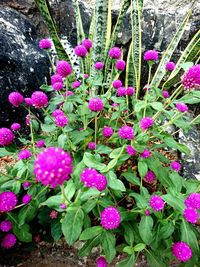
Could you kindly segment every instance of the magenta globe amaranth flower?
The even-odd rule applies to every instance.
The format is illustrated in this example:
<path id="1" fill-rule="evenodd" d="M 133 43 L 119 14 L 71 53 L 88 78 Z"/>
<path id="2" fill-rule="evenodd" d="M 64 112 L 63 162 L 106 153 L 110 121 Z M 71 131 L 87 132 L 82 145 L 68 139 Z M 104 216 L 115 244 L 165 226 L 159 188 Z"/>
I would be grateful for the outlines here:
<path id="1" fill-rule="evenodd" d="M 151 156 L 149 155 L 151 155 L 149 150 L 147 149 L 143 149 L 145 150 L 141 153 L 140 154 L 141 159 L 142 158 L 147 158 Z"/>
<path id="2" fill-rule="evenodd" d="M 54 120 L 56 125 L 56 126 L 61 127 L 62 127 L 66 126 L 69 122 L 68 118 L 64 115 L 59 115 L 57 116 L 56 116 Z"/>
<path id="3" fill-rule="evenodd" d="M 164 90 L 163 92 L 162 90 L 162 95 L 165 99 L 168 98 L 170 97 L 168 96 L 170 96 L 168 91 Z"/>
<path id="4" fill-rule="evenodd" d="M 64 78 L 68 76 L 72 73 L 72 69 L 70 65 L 67 61 L 61 60 L 62 61 L 58 61 L 57 65 L 56 63 L 56 67 L 57 75 L 58 73 L 61 77 L 65 77 Z"/>
<path id="5" fill-rule="evenodd" d="M 192 251 L 190 247 L 187 243 L 183 242 L 179 241 L 181 242 L 177 242 L 173 244 L 172 248 L 172 252 L 175 257 L 180 261 L 185 262 L 189 261 L 192 256 Z"/>
<path id="6" fill-rule="evenodd" d="M 126 90 L 126 95 L 129 96 L 133 96 L 135 92 L 135 88 L 133 87 L 128 87 Z"/>
<path id="7" fill-rule="evenodd" d="M 11 233 L 10 233 L 6 235 L 5 235 L 2 240 L 1 244 L 2 248 L 9 249 L 13 247 L 16 243 L 17 240 L 15 235 Z"/>
<path id="8" fill-rule="evenodd" d="M 47 106 L 48 104 L 48 98 L 46 94 L 44 92 L 40 91 L 36 91 L 32 94 L 31 98 L 32 102 L 32 105 L 36 108 L 42 108 Z"/>
<path id="9" fill-rule="evenodd" d="M 187 221 L 193 224 L 197 223 L 199 216 L 198 212 L 193 208 L 189 207 L 187 207 L 184 211 L 183 215 Z"/>
<path id="10" fill-rule="evenodd" d="M 121 58 L 121 49 L 117 47 L 114 47 L 110 49 L 109 52 L 109 56 L 114 59 L 118 59 Z"/>
<path id="11" fill-rule="evenodd" d="M 197 89 L 200 88 L 200 64 L 196 64 L 198 65 L 195 65 L 190 68 L 189 69 L 182 77 L 182 84 L 185 89 L 189 90 L 193 89 Z"/>
<path id="12" fill-rule="evenodd" d="M 34 172 L 36 176 L 36 180 L 40 182 L 44 185 L 49 185 L 53 188 L 54 188 L 58 185 L 62 185 L 65 181 L 70 179 L 70 176 L 72 172 L 72 158 L 69 153 L 65 152 L 63 149 L 56 147 L 51 147 L 45 149 L 37 155 L 36 162 L 35 160 L 34 167 Z"/>
<path id="13" fill-rule="evenodd" d="M 171 163 L 171 168 L 177 172 L 179 172 L 181 168 L 181 164 L 179 162 L 175 161 Z"/>
<path id="14" fill-rule="evenodd" d="M 156 176 L 154 172 L 150 171 L 148 171 L 144 177 L 144 180 L 149 183 L 151 183 L 155 181 Z"/>
<path id="15" fill-rule="evenodd" d="M 26 149 L 24 149 L 20 151 L 18 155 L 18 159 L 20 160 L 29 159 L 31 156 L 32 155 L 30 151 Z"/>
<path id="16" fill-rule="evenodd" d="M 102 62 L 96 62 L 94 66 L 96 68 L 94 69 L 101 70 L 104 68 L 104 63 Z"/>
<path id="17" fill-rule="evenodd" d="M 28 189 L 31 185 L 31 183 L 27 181 L 26 183 L 25 181 L 22 185 L 24 189 Z"/>
<path id="18" fill-rule="evenodd" d="M 91 142 L 88 144 L 88 148 L 91 150 L 92 150 L 96 149 L 96 145 L 95 142 Z"/>
<path id="19" fill-rule="evenodd" d="M 170 61 L 171 62 L 166 63 L 165 67 L 166 69 L 167 70 L 171 72 L 175 69 L 176 66 L 174 62 Z"/>
<path id="20" fill-rule="evenodd" d="M 102 133 L 104 137 L 109 138 L 113 135 L 114 132 L 112 128 L 108 126 L 105 126 L 103 129 Z"/>
<path id="21" fill-rule="evenodd" d="M 82 45 L 85 46 L 86 49 L 88 50 L 92 48 L 92 41 L 89 39 L 85 39 L 82 41 Z"/>
<path id="22" fill-rule="evenodd" d="M 42 49 L 50 49 L 52 47 L 52 43 L 51 40 L 47 39 L 41 39 L 39 42 L 39 48 Z"/>
<path id="23" fill-rule="evenodd" d="M 63 83 L 63 81 L 62 76 L 58 74 L 55 74 L 51 76 L 51 85 L 55 84 L 56 83 Z"/>
<path id="24" fill-rule="evenodd" d="M 117 60 L 116 65 L 115 63 L 115 68 L 120 71 L 124 71 L 124 70 L 126 66 L 126 62 L 123 60 Z"/>
<path id="25" fill-rule="evenodd" d="M 145 214 L 146 216 L 150 216 L 150 212 L 151 213 L 149 209 L 147 209 L 146 211 L 145 209 Z"/>
<path id="26" fill-rule="evenodd" d="M 200 193 L 191 193 L 186 199 L 184 203 L 185 203 L 186 207 L 191 207 L 195 209 L 200 209 Z"/>
<path id="27" fill-rule="evenodd" d="M 52 112 L 52 116 L 55 118 L 60 115 L 60 116 L 63 115 L 64 116 L 65 115 L 63 111 L 59 109 L 57 109 Z"/>
<path id="28" fill-rule="evenodd" d="M 115 229 L 120 225 L 121 218 L 120 213 L 115 207 L 110 206 L 110 207 L 105 208 L 101 213 L 100 217 L 101 219 L 101 223 L 102 227 L 108 230 Z"/>
<path id="29" fill-rule="evenodd" d="M 131 156 L 133 156 L 137 154 L 137 151 L 130 145 L 129 144 L 126 148 L 127 155 L 128 154 Z"/>
<path id="30" fill-rule="evenodd" d="M 141 119 L 140 124 L 141 129 L 144 131 L 151 127 L 154 123 L 154 120 L 150 117 L 143 117 L 145 118 Z"/>
<path id="31" fill-rule="evenodd" d="M 188 110 L 188 106 L 186 104 L 182 103 L 176 103 L 176 107 L 178 111 L 183 112 L 187 112 Z"/>
<path id="32" fill-rule="evenodd" d="M 24 99 L 24 97 L 18 92 L 13 92 L 9 94 L 8 99 L 11 104 L 16 107 L 18 107 L 23 103 Z"/>
<path id="33" fill-rule="evenodd" d="M 58 91 L 62 90 L 64 86 L 63 83 L 64 82 L 57 82 L 53 84 L 52 87 L 54 91 Z"/>
<path id="34" fill-rule="evenodd" d="M 156 212 L 163 210 L 165 204 L 163 200 L 160 196 L 154 195 L 152 196 L 151 197 L 149 203 L 152 209 Z"/>
<path id="35" fill-rule="evenodd" d="M 127 92 L 125 87 L 120 87 L 118 88 L 117 89 L 117 96 L 122 97 L 122 96 L 126 96 L 126 92 Z"/>
<path id="36" fill-rule="evenodd" d="M 73 89 L 80 87 L 81 86 L 81 82 L 79 81 L 74 81 L 72 84 L 72 88 L 75 88 Z"/>
<path id="37" fill-rule="evenodd" d="M 56 219 L 58 215 L 58 212 L 56 210 L 52 210 L 49 215 L 50 218 L 52 219 Z"/>
<path id="38" fill-rule="evenodd" d="M 119 80 L 114 80 L 112 85 L 114 85 L 112 86 L 116 89 L 120 87 L 122 87 L 122 82 Z"/>
<path id="39" fill-rule="evenodd" d="M 11 144 L 14 139 L 14 135 L 10 129 L 6 128 L 0 128 L 0 146 L 6 146 Z"/>
<path id="40" fill-rule="evenodd" d="M 0 193 L 0 212 L 7 212 L 11 211 L 15 207 L 17 203 L 17 198 L 16 196 L 13 192 L 8 191 Z"/>
<path id="41" fill-rule="evenodd" d="M 123 126 L 119 129 L 118 133 L 119 137 L 123 139 L 131 140 L 134 139 L 134 131 L 132 127 L 128 126 Z"/>
<path id="42" fill-rule="evenodd" d="M 18 123 L 14 123 L 11 125 L 11 129 L 14 131 L 18 131 L 21 127 L 22 126 Z"/>
<path id="43" fill-rule="evenodd" d="M 8 220 L 5 220 L 1 222 L 0 225 L 0 230 L 3 232 L 9 232 L 12 228 L 13 227 L 12 222 Z"/>
<path id="44" fill-rule="evenodd" d="M 149 50 L 145 52 L 144 55 L 144 60 L 147 61 L 154 61 L 158 60 L 158 52 L 155 50 Z"/>
<path id="45" fill-rule="evenodd" d="M 61 209 L 66 209 L 67 205 L 65 203 L 61 203 L 60 206 Z"/>
<path id="46" fill-rule="evenodd" d="M 100 256 L 96 261 L 96 267 L 107 267 L 108 265 L 108 264 L 105 257 Z"/>
<path id="47" fill-rule="evenodd" d="M 22 201 L 23 204 L 27 204 L 32 200 L 32 196 L 29 194 L 27 194 L 23 196 Z"/>
<path id="48" fill-rule="evenodd" d="M 103 101 L 99 98 L 93 98 L 89 100 L 88 107 L 91 111 L 98 112 L 102 110 L 104 106 L 103 103 Z"/>
<path id="49" fill-rule="evenodd" d="M 106 189 L 107 184 L 107 180 L 105 176 L 101 174 L 98 173 L 95 177 L 95 187 L 100 191 L 102 191 Z"/>
<path id="50" fill-rule="evenodd" d="M 96 183 L 96 177 L 98 174 L 98 173 L 95 169 L 91 168 L 87 168 L 83 170 L 81 174 L 80 178 L 84 185 L 84 186 L 89 187 L 95 187 Z"/>
<path id="51" fill-rule="evenodd" d="M 43 140 L 38 140 L 36 143 L 36 147 L 39 148 L 41 148 L 45 146 L 45 141 Z"/>
<path id="52" fill-rule="evenodd" d="M 76 56 L 81 57 L 85 57 L 86 56 L 88 51 L 87 50 L 85 46 L 83 45 L 79 45 L 75 47 L 74 52 Z"/>
<path id="53" fill-rule="evenodd" d="M 32 99 L 28 97 L 24 99 L 25 105 L 28 107 L 32 106 Z"/>
<path id="54" fill-rule="evenodd" d="M 68 90 L 67 95 L 68 96 L 73 96 L 74 94 L 72 91 Z"/>
<path id="55" fill-rule="evenodd" d="M 86 79 L 90 77 L 89 76 L 86 72 L 84 75 L 85 80 Z"/>

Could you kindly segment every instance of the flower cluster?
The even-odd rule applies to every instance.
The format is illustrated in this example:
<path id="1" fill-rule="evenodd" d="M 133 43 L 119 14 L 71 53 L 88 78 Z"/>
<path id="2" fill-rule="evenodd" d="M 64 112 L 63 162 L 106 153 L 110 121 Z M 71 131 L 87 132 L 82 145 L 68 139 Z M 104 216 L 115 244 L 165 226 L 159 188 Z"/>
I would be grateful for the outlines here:
<path id="1" fill-rule="evenodd" d="M 102 227 L 108 230 L 110 230 L 118 228 L 120 224 L 121 220 L 120 212 L 114 207 L 110 207 L 112 206 L 105 208 L 101 213 L 101 223 Z"/>
<path id="2" fill-rule="evenodd" d="M 100 191 L 101 191 L 105 190 L 107 185 L 107 181 L 106 177 L 95 170 L 96 169 L 90 168 L 85 168 L 82 173 L 80 178 L 84 185 L 88 187 L 95 187 Z"/>

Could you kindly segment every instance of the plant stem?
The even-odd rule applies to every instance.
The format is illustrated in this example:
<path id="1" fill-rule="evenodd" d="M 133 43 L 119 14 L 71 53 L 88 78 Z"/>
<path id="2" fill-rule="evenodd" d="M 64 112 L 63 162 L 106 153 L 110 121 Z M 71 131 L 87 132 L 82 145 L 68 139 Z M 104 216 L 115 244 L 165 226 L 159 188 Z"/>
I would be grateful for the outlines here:
<path id="1" fill-rule="evenodd" d="M 78 193 L 74 202 L 75 203 L 77 203 L 78 200 L 82 191 L 81 192 L 81 188 L 78 192 Z"/>
<path id="2" fill-rule="evenodd" d="M 148 99 L 148 91 L 149 93 L 148 87 L 146 92 L 145 99 L 145 105 L 143 117 L 144 118 L 146 114 L 146 111 Z"/>
<path id="3" fill-rule="evenodd" d="M 31 140 L 33 151 L 34 158 L 36 158 L 36 151 L 34 139 L 33 130 L 31 118 L 30 111 L 30 107 L 29 109 L 30 123 L 31 138 Z"/>
<path id="4" fill-rule="evenodd" d="M 95 117 L 95 145 L 97 145 L 97 134 L 98 128 L 97 125 L 98 127 L 97 123 L 98 123 L 97 119 L 98 113 Z M 95 150 L 96 152 L 96 147 Z"/>
<path id="5" fill-rule="evenodd" d="M 35 196 L 34 200 L 36 200 L 38 197 L 40 195 L 50 186 L 48 185 L 46 186 Z"/>
<path id="6" fill-rule="evenodd" d="M 62 195 L 63 195 L 67 202 L 68 204 L 70 202 L 67 197 L 64 189 L 64 188 L 63 184 L 61 187 L 60 185 Z"/>
<path id="7" fill-rule="evenodd" d="M 148 81 L 147 84 L 149 85 L 150 84 L 151 76 L 151 71 L 152 67 L 153 66 L 149 65 L 148 77 Z M 148 92 L 148 89 L 147 90 Z"/>

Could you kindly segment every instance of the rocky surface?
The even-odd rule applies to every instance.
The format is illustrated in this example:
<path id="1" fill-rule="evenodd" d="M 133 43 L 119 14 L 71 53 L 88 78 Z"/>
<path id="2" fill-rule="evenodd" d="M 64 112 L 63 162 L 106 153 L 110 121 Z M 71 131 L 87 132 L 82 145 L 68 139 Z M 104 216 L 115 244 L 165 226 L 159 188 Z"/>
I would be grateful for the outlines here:
<path id="1" fill-rule="evenodd" d="M 14 108 L 7 100 L 10 92 L 15 91 L 20 91 L 25 96 L 30 96 L 34 90 L 39 89 L 40 85 L 44 83 L 46 78 L 49 76 L 49 62 L 47 54 L 39 49 L 36 31 L 34 27 L 24 16 L 10 8 L 1 8 L 0 11 L 0 90 L 0 127 L 5 126 L 9 127 L 12 122 L 16 121 L 22 121 L 25 113 L 22 108 Z"/>

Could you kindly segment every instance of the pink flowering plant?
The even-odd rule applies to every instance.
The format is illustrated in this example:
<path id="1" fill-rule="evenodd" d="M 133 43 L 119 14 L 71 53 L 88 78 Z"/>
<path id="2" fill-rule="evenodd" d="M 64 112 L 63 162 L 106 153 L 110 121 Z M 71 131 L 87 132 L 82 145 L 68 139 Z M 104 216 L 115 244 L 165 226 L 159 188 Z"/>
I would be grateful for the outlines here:
<path id="1" fill-rule="evenodd" d="M 181 177 L 182 167 L 177 155 L 174 159 L 167 156 L 178 152 L 189 155 L 191 150 L 185 145 L 178 142 L 177 135 L 178 131 L 186 131 L 199 122 L 199 116 L 191 119 L 190 111 L 191 105 L 200 103 L 200 65 L 182 61 L 174 63 L 169 55 L 161 56 L 156 50 L 150 50 L 143 53 L 139 50 L 144 61 L 149 70 L 146 82 L 130 71 L 131 61 L 129 52 L 127 59 L 122 55 L 123 48 L 113 45 L 114 35 L 106 49 L 103 42 L 100 48 L 98 41 L 82 38 L 74 49 L 74 53 L 80 61 L 80 71 L 77 75 L 72 63 L 64 58 L 59 58 L 53 68 L 50 82 L 42 86 L 30 96 L 23 96 L 17 92 L 12 92 L 7 99 L 13 107 L 23 106 L 27 111 L 25 124 L 30 133 L 27 139 L 21 135 L 21 126 L 17 121 L 9 128 L 0 128 L 1 156 L 11 155 L 17 162 L 3 173 L 0 182 L 0 240 L 2 249 L 10 249 L 18 242 L 32 242 L 47 238 L 42 234 L 44 229 L 49 239 L 57 241 L 64 236 L 67 243 L 72 246 L 78 239 L 85 242 L 79 252 L 80 256 L 88 255 L 93 247 L 99 246 L 99 257 L 96 262 L 97 266 L 106 266 L 113 261 L 117 254 L 125 254 L 124 260 L 120 261 L 117 266 L 122 267 L 135 266 L 140 252 L 145 254 L 150 266 L 168 266 L 174 258 L 184 266 L 195 266 L 199 261 L 199 237 L 197 227 L 199 222 L 200 204 L 199 182 Z M 49 50 L 52 45 L 51 41 L 43 39 L 38 43 L 41 49 Z M 96 59 L 95 56 L 101 47 L 106 51 L 106 56 Z M 176 128 L 171 134 L 167 128 L 172 125 Z M 123 1 L 122 9 L 129 6 L 127 1 Z M 21 143 L 20 149 L 16 144 L 17 138 Z M 56 47 L 58 41 L 53 40 Z M 37 116 L 38 112 L 44 116 Z M 97 6 L 97 17 L 99 11 Z"/>

